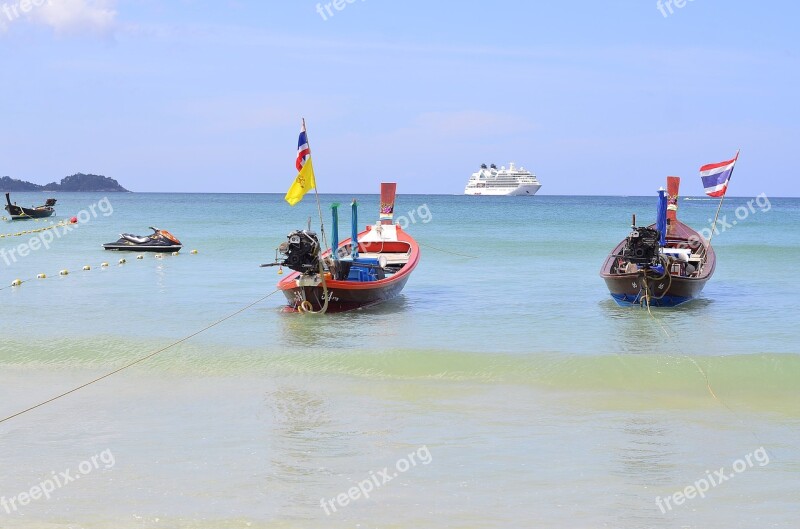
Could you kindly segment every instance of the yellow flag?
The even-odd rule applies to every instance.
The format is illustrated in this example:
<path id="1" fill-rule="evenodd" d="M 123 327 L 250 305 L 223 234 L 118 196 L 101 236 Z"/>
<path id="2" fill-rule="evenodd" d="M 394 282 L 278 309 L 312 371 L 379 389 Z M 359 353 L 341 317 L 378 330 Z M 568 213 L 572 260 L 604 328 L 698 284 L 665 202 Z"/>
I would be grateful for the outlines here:
<path id="1" fill-rule="evenodd" d="M 307 192 L 315 188 L 315 179 L 312 162 L 310 156 L 306 161 L 302 169 L 297 176 L 294 182 L 285 196 L 285 200 L 292 206 L 293 206 L 300 202 Z"/>

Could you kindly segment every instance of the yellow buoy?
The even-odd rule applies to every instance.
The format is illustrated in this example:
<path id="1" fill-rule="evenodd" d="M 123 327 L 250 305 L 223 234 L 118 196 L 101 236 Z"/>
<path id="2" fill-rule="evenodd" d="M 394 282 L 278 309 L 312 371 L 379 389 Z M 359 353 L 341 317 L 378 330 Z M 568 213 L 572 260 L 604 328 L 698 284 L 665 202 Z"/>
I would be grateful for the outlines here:
<path id="1" fill-rule="evenodd" d="M 172 256 L 178 256 L 179 254 L 179 252 L 175 251 L 177 252 L 172 252 Z"/>
<path id="2" fill-rule="evenodd" d="M 42 273 L 37 275 L 37 279 L 46 279 L 46 274 Z"/>
<path id="3" fill-rule="evenodd" d="M 20 279 L 15 279 L 11 284 L 11 286 L 16 287 L 21 286 L 22 282 Z"/>
<path id="4" fill-rule="evenodd" d="M 90 271 L 91 269 L 92 268 L 88 265 L 87 265 L 83 267 L 83 271 Z"/>
<path id="5" fill-rule="evenodd" d="M 161 254 L 155 254 L 154 258 L 155 257 L 157 259 L 162 259 L 163 257 L 163 255 Z"/>
<path id="6" fill-rule="evenodd" d="M 144 258 L 144 256 L 140 254 L 141 255 L 137 255 L 136 259 L 139 260 L 143 260 Z"/>
<path id="7" fill-rule="evenodd" d="M 109 263 L 107 262 L 103 262 L 102 264 L 101 262 L 101 267 L 108 267 L 109 265 Z"/>
<path id="8" fill-rule="evenodd" d="M 65 276 L 69 274 L 68 270 L 61 270 L 58 275 Z"/>
<path id="9" fill-rule="evenodd" d="M 123 258 L 119 260 L 119 264 L 121 265 L 126 263 L 127 262 L 126 259 Z"/>
<path id="10" fill-rule="evenodd" d="M 198 254 L 198 250 L 194 249 L 189 252 L 194 255 Z"/>

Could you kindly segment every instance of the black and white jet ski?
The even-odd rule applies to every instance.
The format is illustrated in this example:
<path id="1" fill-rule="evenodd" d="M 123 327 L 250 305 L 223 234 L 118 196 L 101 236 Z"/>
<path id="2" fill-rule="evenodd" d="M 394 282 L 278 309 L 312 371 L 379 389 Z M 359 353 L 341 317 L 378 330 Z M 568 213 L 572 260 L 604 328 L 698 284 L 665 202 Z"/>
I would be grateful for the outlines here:
<path id="1" fill-rule="evenodd" d="M 176 252 L 182 250 L 182 244 L 176 237 L 166 230 L 161 230 L 154 227 L 149 228 L 155 232 L 148 236 L 141 236 L 125 233 L 120 235 L 120 239 L 115 242 L 104 244 L 103 246 L 105 250 L 123 251 L 140 251 L 163 252 Z"/>

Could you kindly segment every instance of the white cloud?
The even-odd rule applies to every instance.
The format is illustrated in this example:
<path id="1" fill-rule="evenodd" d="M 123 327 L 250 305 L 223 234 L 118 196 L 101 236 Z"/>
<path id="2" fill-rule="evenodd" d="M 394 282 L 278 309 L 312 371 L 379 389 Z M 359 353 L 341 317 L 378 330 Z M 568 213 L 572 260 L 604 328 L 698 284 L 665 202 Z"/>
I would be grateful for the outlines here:
<path id="1" fill-rule="evenodd" d="M 0 9 L 0 31 L 8 31 L 12 25 L 19 23 L 26 23 L 51 27 L 56 34 L 80 34 L 84 33 L 107 34 L 114 29 L 117 13 L 115 9 L 116 0 L 5 0 Z"/>

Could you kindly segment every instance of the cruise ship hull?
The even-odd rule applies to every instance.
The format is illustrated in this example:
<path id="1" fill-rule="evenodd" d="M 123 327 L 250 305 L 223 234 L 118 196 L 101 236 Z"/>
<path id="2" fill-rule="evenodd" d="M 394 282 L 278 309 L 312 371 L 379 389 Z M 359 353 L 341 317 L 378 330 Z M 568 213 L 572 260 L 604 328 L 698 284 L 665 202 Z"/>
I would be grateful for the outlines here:
<path id="1" fill-rule="evenodd" d="M 464 191 L 466 195 L 497 196 L 532 196 L 536 194 L 541 187 L 541 184 L 532 184 L 530 185 L 522 185 L 516 188 L 468 188 Z"/>

